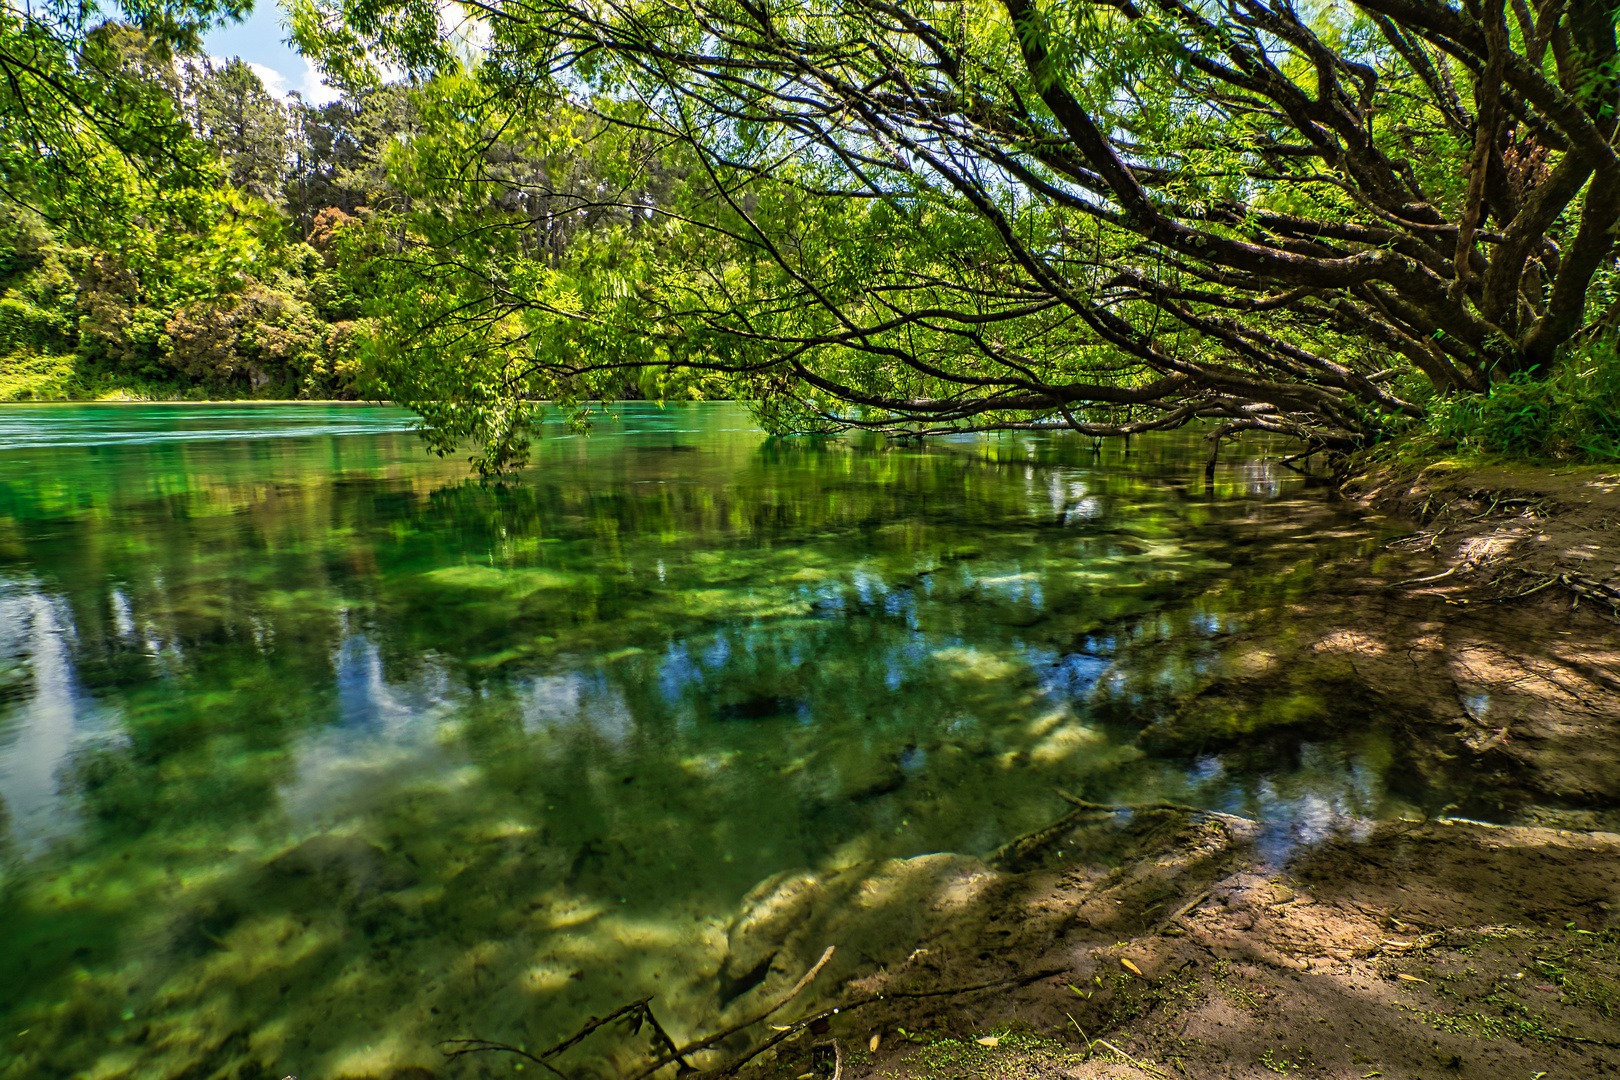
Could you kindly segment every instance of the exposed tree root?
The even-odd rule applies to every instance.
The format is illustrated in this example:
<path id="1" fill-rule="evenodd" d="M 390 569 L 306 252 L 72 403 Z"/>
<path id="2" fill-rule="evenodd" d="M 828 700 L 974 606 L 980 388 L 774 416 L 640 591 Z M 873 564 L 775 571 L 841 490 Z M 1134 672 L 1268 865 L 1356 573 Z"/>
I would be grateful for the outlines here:
<path id="1" fill-rule="evenodd" d="M 830 945 L 818 961 L 786 995 L 764 1012 L 679 1047 L 652 1014 L 649 997 L 633 1002 L 602 1018 L 589 1020 L 577 1033 L 537 1055 L 510 1044 L 478 1038 L 444 1040 L 446 1058 L 485 1052 L 509 1053 L 535 1063 L 564 1078 L 568 1077 L 550 1061 L 598 1030 L 619 1020 L 629 1025 L 629 1035 L 637 1034 L 645 1023 L 653 1029 L 655 1046 L 664 1050 L 626 1080 L 643 1080 L 672 1064 L 678 1064 L 676 1075 L 697 1080 L 711 1080 L 731 1076 L 757 1057 L 838 1014 L 850 1012 L 884 1001 L 940 997 L 1019 987 L 1063 973 L 1061 968 L 1045 968 L 1011 979 L 922 991 L 890 991 L 871 995 L 811 1013 L 773 1031 L 772 1035 L 741 1055 L 713 1069 L 700 1070 L 686 1059 L 766 1020 L 804 991 L 830 960 L 836 949 Z M 844 1063 L 842 1048 L 833 1039 L 834 1069 L 830 1080 L 841 1080 Z"/>

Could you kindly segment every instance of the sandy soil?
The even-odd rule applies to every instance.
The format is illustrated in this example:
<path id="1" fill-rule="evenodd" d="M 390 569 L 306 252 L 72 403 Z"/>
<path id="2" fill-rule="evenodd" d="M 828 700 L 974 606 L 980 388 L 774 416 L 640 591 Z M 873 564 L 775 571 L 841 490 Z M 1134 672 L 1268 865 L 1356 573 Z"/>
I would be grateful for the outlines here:
<path id="1" fill-rule="evenodd" d="M 1595 467 L 1551 469 L 1500 466 L 1466 467 L 1444 461 L 1423 467 L 1386 464 L 1352 477 L 1342 488 L 1346 496 L 1370 511 L 1411 521 L 1416 529 L 1397 544 L 1432 557 L 1432 570 L 1407 581 L 1405 587 L 1462 604 L 1524 599 L 1544 590 L 1567 607 L 1592 606 L 1615 618 L 1620 616 L 1620 471 Z"/>
<path id="2" fill-rule="evenodd" d="M 1042 864 L 1019 872 L 961 865 L 939 875 L 929 926 L 908 959 L 850 984 L 849 1001 L 889 995 L 836 1016 L 823 1037 L 807 1033 L 758 1067 L 763 1074 L 815 1074 L 814 1046 L 837 1040 L 845 1079 L 944 1080 L 959 1077 L 1524 1077 L 1599 1077 L 1620 1072 L 1620 836 L 1438 822 L 1396 823 L 1265 859 L 1257 826 L 1236 819 L 1172 811 L 1149 811 L 1078 827 Z M 1099 849 L 1120 860 L 1114 869 L 1094 860 Z"/>
<path id="3" fill-rule="evenodd" d="M 732 927 L 730 948 L 742 964 L 764 964 L 765 979 L 731 1003 L 724 1018 L 740 1031 L 686 1058 L 704 1074 L 820 1080 L 1032 1080 L 1037 1077 L 1140 1078 L 1596 1078 L 1620 1073 L 1620 834 L 1486 826 L 1462 821 L 1392 822 L 1312 844 L 1279 847 L 1255 822 L 1194 810 L 1076 811 L 1061 829 L 1031 836 L 988 862 L 938 854 L 770 880 L 749 897 Z M 624 1075 L 639 1075 L 659 1051 L 646 1030 L 613 1026 L 594 1031 L 593 1057 L 611 1045 Z M 453 1075 L 508 1076 L 512 1062 L 494 1054 L 456 1061 Z M 820 956 L 825 964 L 809 993 L 793 997 Z M 562 1076 L 578 1070 L 566 1054 L 554 1060 Z"/>

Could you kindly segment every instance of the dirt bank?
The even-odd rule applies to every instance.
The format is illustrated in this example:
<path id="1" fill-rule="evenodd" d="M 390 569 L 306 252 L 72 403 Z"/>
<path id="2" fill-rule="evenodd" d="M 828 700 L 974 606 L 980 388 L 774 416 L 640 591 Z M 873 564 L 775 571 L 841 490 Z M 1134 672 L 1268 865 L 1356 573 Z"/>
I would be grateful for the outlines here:
<path id="1" fill-rule="evenodd" d="M 1600 1077 L 1620 1070 L 1620 837 L 1451 823 L 1397 823 L 1266 857 L 1263 832 L 1250 823 L 1204 815 L 1155 812 L 1136 815 L 1123 836 L 1105 837 L 1107 825 L 1082 826 L 1064 854 L 1023 873 L 974 877 L 962 870 L 941 892 L 941 928 L 904 962 L 852 986 L 854 993 L 904 993 L 997 983 L 979 992 L 878 1002 L 843 1018 L 828 1032 L 845 1046 L 846 1076 L 933 1080 L 972 1076 L 1181 1077 Z M 1122 860 L 1116 869 L 1091 860 L 1100 841 Z M 964 881 L 977 881 L 972 901 L 963 900 Z M 800 1076 L 805 1057 L 786 1062 Z"/>
<path id="2" fill-rule="evenodd" d="M 754 892 L 732 925 L 730 950 L 741 963 L 757 965 L 759 982 L 727 1006 L 726 1021 L 758 1017 L 787 997 L 789 1007 L 687 1059 L 694 1068 L 739 1076 L 900 1080 L 1061 1077 L 1108 1078 L 1584 1078 L 1620 1074 L 1620 835 L 1496 827 L 1458 821 L 1394 822 L 1299 844 L 1244 819 L 1177 809 L 1140 808 L 1130 812 L 1078 811 L 1063 825 L 986 861 L 936 854 L 772 880 Z M 612 1028 L 589 1037 L 614 1046 L 620 1070 L 634 1076 L 660 1049 L 646 1033 Z M 807 994 L 791 995 L 830 945 L 837 949 Z M 511 1065 L 491 1054 L 472 1075 L 496 1076 Z"/>
<path id="3" fill-rule="evenodd" d="M 1525 600 L 1545 592 L 1542 602 L 1559 601 L 1570 608 L 1586 604 L 1620 619 L 1620 472 L 1611 467 L 1536 468 L 1525 466 L 1465 466 L 1443 460 L 1426 465 L 1383 464 L 1360 472 L 1343 485 L 1343 494 L 1367 510 L 1412 522 L 1415 530 L 1395 544 L 1428 557 L 1433 568 L 1403 583 L 1407 590 L 1432 594 L 1455 604 Z"/>

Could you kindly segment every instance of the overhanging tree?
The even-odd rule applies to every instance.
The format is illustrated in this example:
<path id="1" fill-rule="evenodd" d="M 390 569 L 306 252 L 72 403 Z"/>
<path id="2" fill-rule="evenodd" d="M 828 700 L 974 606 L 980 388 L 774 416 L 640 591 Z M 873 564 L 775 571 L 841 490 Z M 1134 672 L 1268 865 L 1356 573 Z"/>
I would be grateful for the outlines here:
<path id="1" fill-rule="evenodd" d="M 38 4 L 7 2 L 0 9 L 0 197 L 25 206 L 47 201 L 85 207 L 84 220 L 119 212 L 116 202 L 100 199 L 104 169 L 132 169 L 147 177 L 189 182 L 208 167 L 174 97 L 179 84 L 174 59 L 200 49 L 200 33 L 214 24 L 234 20 L 251 9 L 251 0 L 127 0 L 107 6 L 85 0 L 51 0 Z"/>
<path id="2" fill-rule="evenodd" d="M 423 386 L 474 411 L 590 386 L 592 377 L 624 367 L 685 365 L 741 373 L 780 426 L 866 426 L 911 433 L 1061 426 L 1103 436 L 1214 419 L 1220 432 L 1284 432 L 1330 448 L 1353 448 L 1439 393 L 1482 392 L 1501 379 L 1544 377 L 1606 317 L 1620 211 L 1620 65 L 1610 0 L 1374 1 L 1304 8 L 1279 0 L 688 0 L 493 0 L 467 5 L 490 35 L 478 76 L 500 125 L 565 99 L 662 147 L 660 162 L 678 159 L 685 194 L 660 200 L 631 184 L 612 198 L 630 215 L 663 220 L 663 235 L 641 244 L 636 282 L 593 304 L 554 274 L 513 278 L 522 243 L 492 257 L 476 238 L 535 224 L 471 194 L 492 179 L 484 169 L 438 161 L 435 182 L 461 185 L 454 222 L 396 253 L 438 274 L 438 301 L 394 326 L 394 362 L 439 369 Z M 309 0 L 298 14 L 299 41 L 341 70 L 380 54 L 420 71 L 453 66 L 457 40 L 426 4 L 385 0 Z M 472 379 L 457 381 L 471 344 L 495 351 Z M 605 199 L 564 192 L 585 213 Z"/>

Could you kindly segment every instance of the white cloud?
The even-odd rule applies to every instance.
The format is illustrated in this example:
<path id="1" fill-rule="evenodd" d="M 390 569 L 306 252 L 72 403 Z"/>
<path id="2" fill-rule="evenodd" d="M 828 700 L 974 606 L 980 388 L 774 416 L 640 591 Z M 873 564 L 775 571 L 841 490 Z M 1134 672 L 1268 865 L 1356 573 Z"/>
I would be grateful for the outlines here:
<path id="1" fill-rule="evenodd" d="M 306 104 L 323 105 L 337 100 L 341 95 L 340 91 L 324 83 L 319 72 L 309 59 L 303 57 L 304 69 L 300 91 Z"/>
<path id="2" fill-rule="evenodd" d="M 258 78 L 271 96 L 286 102 L 292 93 L 297 92 L 306 104 L 321 105 L 337 100 L 341 95 L 340 91 L 324 83 L 320 74 L 313 63 L 307 58 L 299 57 L 304 66 L 298 84 L 294 86 L 291 78 L 274 68 L 250 61 L 243 61 Z M 211 56 L 207 59 L 216 69 L 224 67 L 230 60 L 223 57 Z"/>
<path id="3" fill-rule="evenodd" d="M 284 100 L 290 88 L 287 78 L 277 71 L 267 66 L 249 61 L 243 62 L 257 75 L 267 91 L 274 97 Z"/>
<path id="4" fill-rule="evenodd" d="M 298 93 L 306 104 L 321 105 L 337 100 L 341 95 L 340 91 L 324 83 L 320 74 L 313 63 L 307 58 L 301 58 L 304 68 L 298 85 L 294 88 L 289 77 L 274 69 L 257 63 L 247 62 L 272 96 L 285 101 L 294 92 Z"/>

